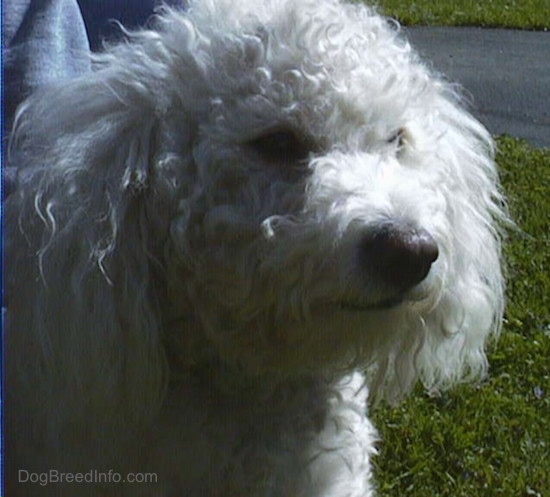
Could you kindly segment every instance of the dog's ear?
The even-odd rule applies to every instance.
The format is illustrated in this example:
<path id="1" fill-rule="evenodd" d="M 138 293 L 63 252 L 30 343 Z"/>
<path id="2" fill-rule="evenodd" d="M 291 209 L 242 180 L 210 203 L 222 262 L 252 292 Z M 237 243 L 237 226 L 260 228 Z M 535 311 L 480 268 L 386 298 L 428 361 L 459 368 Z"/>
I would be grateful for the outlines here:
<path id="1" fill-rule="evenodd" d="M 502 241 L 508 228 L 512 226 L 500 186 L 494 155 L 494 143 L 487 130 L 466 111 L 455 94 L 437 100 L 439 114 L 436 128 L 443 131 L 435 141 L 417 152 L 446 174 L 446 184 L 442 184 L 439 193 L 446 202 L 445 214 L 438 223 L 434 221 L 439 246 L 441 270 L 435 283 L 439 288 L 425 310 L 413 303 L 408 326 L 403 326 L 403 333 L 393 338 L 387 360 L 379 368 L 376 389 L 380 391 L 379 396 L 397 400 L 414 385 L 417 379 L 422 380 L 428 391 L 435 393 L 463 380 L 477 380 L 486 374 L 488 367 L 486 352 L 487 342 L 500 333 L 504 308 L 504 279 L 502 271 Z M 416 309 L 423 309 L 420 315 Z"/>
<path id="2" fill-rule="evenodd" d="M 110 434 L 117 431 L 116 425 L 141 423 L 155 414 L 161 402 L 166 382 L 164 353 L 161 341 L 158 304 L 163 291 L 162 258 L 158 251 L 166 234 L 170 208 L 163 200 L 163 184 L 158 178 L 162 160 L 159 156 L 163 136 L 157 103 L 149 89 L 135 81 L 92 74 L 86 77 L 33 96 L 19 111 L 13 142 L 12 162 L 19 168 L 19 186 L 6 203 L 6 256 L 7 391 L 13 405 L 35 410 L 34 418 L 65 423 L 72 418 L 113 424 L 96 429 Z M 83 426 L 71 429 L 86 430 Z"/>

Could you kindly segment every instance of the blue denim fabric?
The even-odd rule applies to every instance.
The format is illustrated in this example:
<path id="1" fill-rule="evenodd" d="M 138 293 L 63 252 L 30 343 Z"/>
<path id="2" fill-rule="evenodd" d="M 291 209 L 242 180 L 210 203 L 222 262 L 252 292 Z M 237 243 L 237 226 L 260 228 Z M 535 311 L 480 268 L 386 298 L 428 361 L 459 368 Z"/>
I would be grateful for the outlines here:
<path id="1" fill-rule="evenodd" d="M 3 64 L 3 144 L 12 125 L 16 108 L 22 100 L 39 87 L 78 76 L 90 70 L 89 51 L 99 49 L 103 40 L 113 40 L 122 35 L 114 19 L 131 28 L 144 25 L 160 0 L 78 0 L 3 0 L 4 28 L 2 34 Z M 4 159 L 3 177 L 4 181 L 4 198 L 14 189 L 16 164 L 6 164 Z M 168 4 L 182 4 L 181 0 L 169 0 Z"/>
<path id="2" fill-rule="evenodd" d="M 84 73 L 90 69 L 88 40 L 80 10 L 75 0 L 8 0 L 3 3 L 4 17 L 4 28 L 2 36 L 3 60 L 3 145 L 7 145 L 5 138 L 12 125 L 15 111 L 20 102 L 36 89 L 54 82 L 71 78 Z M 9 164 L 4 169 L 4 197 L 10 193 L 14 186 L 16 164 Z"/>
<path id="3" fill-rule="evenodd" d="M 5 125 L 8 130 L 17 105 L 34 90 L 54 82 L 71 78 L 88 71 L 90 67 L 88 56 L 89 50 L 88 40 L 80 10 L 75 0 L 7 0 L 4 5 L 3 57 L 4 81 L 3 96 Z"/>
<path id="4" fill-rule="evenodd" d="M 113 21 L 117 21 L 127 28 L 134 28 L 146 24 L 147 19 L 151 16 L 156 5 L 161 3 L 159 0 L 78 0 L 87 30 L 91 49 L 96 50 L 101 49 L 101 44 L 104 39 L 110 41 L 117 38 L 120 32 Z"/>

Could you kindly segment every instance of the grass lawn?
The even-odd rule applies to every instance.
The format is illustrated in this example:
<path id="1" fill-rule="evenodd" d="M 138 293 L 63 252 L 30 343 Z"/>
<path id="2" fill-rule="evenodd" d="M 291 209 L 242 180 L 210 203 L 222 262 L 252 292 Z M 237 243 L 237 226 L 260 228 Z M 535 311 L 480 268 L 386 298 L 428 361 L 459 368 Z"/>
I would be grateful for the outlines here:
<path id="1" fill-rule="evenodd" d="M 540 30 L 550 30 L 550 0 L 542 0 L 433 0 L 372 0 L 372 3 L 379 5 L 383 13 L 396 18 L 405 25 L 417 24 L 424 25 L 449 25 L 470 26 L 501 27 Z"/>
<path id="2" fill-rule="evenodd" d="M 510 234 L 505 250 L 508 267 L 508 301 L 505 326 L 500 340 L 492 349 L 490 356 L 490 377 L 481 386 L 463 385 L 437 398 L 429 398 L 420 391 L 398 408 L 384 407 L 373 410 L 374 420 L 382 435 L 381 454 L 376 461 L 380 496 L 435 497 L 451 496 L 456 497 L 498 496 L 507 497 L 550 496 L 550 170 L 550 150 L 533 149 L 523 142 L 504 137 L 498 140 L 499 147 L 498 162 L 502 171 L 502 180 L 509 199 L 510 210 L 520 229 Z"/>

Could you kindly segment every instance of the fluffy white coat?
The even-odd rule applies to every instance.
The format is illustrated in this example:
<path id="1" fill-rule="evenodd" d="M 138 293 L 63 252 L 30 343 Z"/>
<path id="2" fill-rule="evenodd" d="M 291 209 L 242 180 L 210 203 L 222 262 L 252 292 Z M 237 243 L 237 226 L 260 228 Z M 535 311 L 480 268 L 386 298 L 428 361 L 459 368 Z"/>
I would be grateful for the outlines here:
<path id="1" fill-rule="evenodd" d="M 486 373 L 486 338 L 499 327 L 503 304 L 498 223 L 505 218 L 489 133 L 463 108 L 454 88 L 422 63 L 396 26 L 368 7 L 331 0 L 195 0 L 184 13 L 166 9 L 154 20 L 154 29 L 128 34 L 128 42 L 110 47 L 96 58 L 93 73 L 35 94 L 18 112 L 11 159 L 20 167 L 20 184 L 6 204 L 6 433 L 8 494 L 33 496 L 370 497 L 374 493 L 369 460 L 375 451 L 376 434 L 366 415 L 367 385 L 373 397 L 399 400 L 419 379 L 432 391 Z M 439 254 L 426 277 L 398 297 L 386 286 L 358 267 L 357 248 L 367 231 L 394 221 L 426 231 L 437 244 Z M 42 474 L 52 469 L 68 473 L 108 471 L 157 474 L 156 483 L 16 483 L 20 470 Z"/>

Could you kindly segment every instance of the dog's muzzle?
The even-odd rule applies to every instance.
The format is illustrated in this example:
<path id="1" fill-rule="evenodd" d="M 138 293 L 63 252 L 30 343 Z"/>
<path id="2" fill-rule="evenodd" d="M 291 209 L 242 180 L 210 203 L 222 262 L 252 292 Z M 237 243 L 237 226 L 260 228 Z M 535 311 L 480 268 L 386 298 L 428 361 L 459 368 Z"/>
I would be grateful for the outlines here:
<path id="1" fill-rule="evenodd" d="M 359 269 L 365 278 L 386 290 L 397 297 L 402 296 L 405 292 L 418 284 L 427 277 L 433 263 L 437 260 L 439 253 L 437 244 L 433 237 L 424 229 L 415 228 L 409 225 L 393 223 L 369 229 L 359 242 L 357 254 Z"/>

